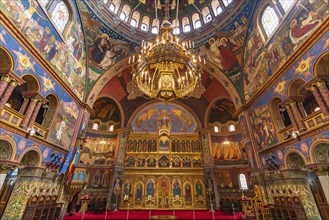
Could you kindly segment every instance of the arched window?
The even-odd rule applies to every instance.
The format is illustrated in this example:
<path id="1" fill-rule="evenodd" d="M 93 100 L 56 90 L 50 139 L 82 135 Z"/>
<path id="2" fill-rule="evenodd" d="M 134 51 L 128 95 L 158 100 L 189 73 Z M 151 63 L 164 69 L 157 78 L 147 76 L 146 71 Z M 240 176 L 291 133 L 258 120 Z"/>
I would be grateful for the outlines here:
<path id="1" fill-rule="evenodd" d="M 52 20 L 58 31 L 62 34 L 70 19 L 70 13 L 68 8 L 64 1 L 58 1 L 51 14 L 51 16 Z"/>
<path id="2" fill-rule="evenodd" d="M 97 123 L 93 123 L 92 128 L 94 130 L 98 130 L 99 126 L 99 124 Z"/>
<path id="3" fill-rule="evenodd" d="M 121 11 L 120 16 L 119 16 L 121 20 L 128 21 L 128 17 L 130 13 L 131 9 L 129 5 L 125 4 L 127 5 L 124 5 Z"/>
<path id="4" fill-rule="evenodd" d="M 109 8 L 109 10 L 115 13 L 116 15 L 118 12 L 119 8 L 121 4 L 121 0 L 113 0 L 110 5 Z"/>
<path id="5" fill-rule="evenodd" d="M 134 11 L 132 15 L 132 17 L 130 23 L 133 27 L 137 27 L 139 23 L 140 17 L 140 13 L 138 11 Z"/>
<path id="6" fill-rule="evenodd" d="M 155 19 L 154 18 L 152 25 L 151 33 L 156 34 L 160 33 L 159 32 L 159 22 L 160 24 L 159 20 Z"/>
<path id="7" fill-rule="evenodd" d="M 109 127 L 109 131 L 114 131 L 114 125 L 112 123 Z"/>
<path id="8" fill-rule="evenodd" d="M 286 12 L 293 6 L 293 4 L 297 1 L 295 0 L 278 0 L 281 6 L 285 13 Z"/>
<path id="9" fill-rule="evenodd" d="M 149 29 L 150 19 L 148 16 L 144 16 L 142 20 L 141 29 L 141 30 L 146 31 L 150 30 Z"/>
<path id="10" fill-rule="evenodd" d="M 234 124 L 230 124 L 228 128 L 228 132 L 229 130 L 231 132 L 236 130 L 235 125 Z"/>
<path id="11" fill-rule="evenodd" d="M 187 32 L 191 31 L 191 26 L 190 25 L 189 18 L 188 17 L 184 17 L 182 20 L 183 30 L 183 32 Z"/>
<path id="12" fill-rule="evenodd" d="M 267 37 L 271 36 L 277 27 L 278 27 L 279 23 L 279 18 L 275 11 L 273 7 L 269 6 L 267 6 L 263 12 L 261 16 L 261 23 L 265 32 Z"/>
<path id="13" fill-rule="evenodd" d="M 108 0 L 103 0 L 103 3 L 106 4 L 110 1 Z"/>
<path id="14" fill-rule="evenodd" d="M 214 132 L 218 133 L 219 132 L 220 132 L 219 126 L 215 125 L 214 128 Z"/>
<path id="15" fill-rule="evenodd" d="M 179 21 L 180 20 L 174 19 L 172 23 L 173 25 L 173 34 L 176 35 L 180 33 L 179 25 Z"/>
<path id="16" fill-rule="evenodd" d="M 51 0 L 39 0 L 39 3 L 45 8 L 46 8 L 50 1 Z"/>
<path id="17" fill-rule="evenodd" d="M 204 7 L 202 10 L 202 15 L 204 19 L 205 24 L 206 23 L 212 20 L 212 17 L 210 11 L 208 7 Z"/>
<path id="18" fill-rule="evenodd" d="M 224 6 L 226 7 L 230 4 L 231 4 L 233 0 L 223 0 Z"/>
<path id="19" fill-rule="evenodd" d="M 194 13 L 192 16 L 192 20 L 194 29 L 196 29 L 200 27 L 201 27 L 201 23 L 199 14 L 198 13 Z"/>
<path id="20" fill-rule="evenodd" d="M 212 9 L 216 17 L 218 15 L 222 12 L 222 8 L 218 0 L 213 0 L 211 3 Z"/>
<path id="21" fill-rule="evenodd" d="M 240 189 L 244 190 L 248 190 L 248 186 L 247 181 L 245 174 L 240 173 L 242 174 L 239 175 L 239 179 Z"/>

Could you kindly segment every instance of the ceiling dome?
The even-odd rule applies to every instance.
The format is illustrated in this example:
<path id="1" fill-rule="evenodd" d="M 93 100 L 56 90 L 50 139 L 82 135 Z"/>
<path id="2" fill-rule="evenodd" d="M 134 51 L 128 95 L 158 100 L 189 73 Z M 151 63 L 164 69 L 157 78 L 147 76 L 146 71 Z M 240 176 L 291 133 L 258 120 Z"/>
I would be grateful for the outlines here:
<path id="1" fill-rule="evenodd" d="M 164 20 L 168 20 L 173 26 L 173 34 L 177 34 L 184 38 L 193 38 L 210 32 L 217 26 L 230 19 L 231 15 L 242 5 L 244 1 L 228 0 L 201 0 L 197 1 L 193 0 L 114 0 L 105 0 L 97 2 L 93 0 L 94 4 L 106 15 L 110 23 L 117 23 L 117 30 L 126 30 L 125 33 L 133 33 L 137 38 L 143 36 L 140 40 L 145 39 L 145 36 L 152 39 L 152 35 L 157 35 Z"/>

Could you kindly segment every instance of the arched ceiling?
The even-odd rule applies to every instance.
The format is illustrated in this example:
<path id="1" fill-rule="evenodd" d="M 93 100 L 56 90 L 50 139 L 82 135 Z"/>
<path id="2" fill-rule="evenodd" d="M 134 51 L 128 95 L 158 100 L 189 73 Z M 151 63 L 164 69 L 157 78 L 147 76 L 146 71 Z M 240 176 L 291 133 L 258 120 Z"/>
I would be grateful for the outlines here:
<path id="1" fill-rule="evenodd" d="M 115 1 L 97 0 L 79 0 L 78 4 L 83 24 L 87 47 L 88 63 L 88 76 L 87 80 L 88 88 L 86 102 L 91 108 L 98 97 L 109 95 L 119 101 L 127 115 L 125 115 L 125 123 L 135 108 L 148 101 L 135 92 L 129 93 L 132 88 L 128 86 L 130 76 L 127 62 L 127 58 L 133 54 L 137 54 L 142 40 L 154 40 L 156 36 L 150 32 L 146 32 L 120 19 L 119 14 L 112 13 L 108 8 L 110 3 Z M 243 104 L 242 71 L 241 67 L 245 41 L 251 15 L 255 5 L 255 0 L 246 1 L 234 0 L 219 14 L 212 17 L 211 21 L 204 24 L 199 28 L 195 29 L 192 27 L 190 32 L 185 33 L 181 32 L 179 36 L 184 40 L 194 40 L 196 45 L 196 53 L 207 60 L 207 66 L 202 78 L 205 91 L 199 98 L 191 98 L 178 101 L 187 105 L 192 109 L 198 109 L 196 114 L 202 122 L 207 107 L 215 98 L 226 97 L 233 101 L 237 111 Z M 196 1 L 190 0 L 180 0 L 179 18 L 187 15 L 191 18 L 192 14 L 202 8 L 207 7 L 211 8 L 211 0 Z M 131 8 L 139 11 L 141 16 L 148 15 L 153 19 L 155 14 L 153 1 L 122 0 L 120 5 L 128 4 Z M 157 10 L 159 20 L 164 19 L 163 8 Z M 176 10 L 170 9 L 170 17 Z M 99 50 L 102 43 L 104 51 Z M 127 98 L 132 95 L 135 99 Z M 165 3 L 161 0 L 160 4 Z"/>

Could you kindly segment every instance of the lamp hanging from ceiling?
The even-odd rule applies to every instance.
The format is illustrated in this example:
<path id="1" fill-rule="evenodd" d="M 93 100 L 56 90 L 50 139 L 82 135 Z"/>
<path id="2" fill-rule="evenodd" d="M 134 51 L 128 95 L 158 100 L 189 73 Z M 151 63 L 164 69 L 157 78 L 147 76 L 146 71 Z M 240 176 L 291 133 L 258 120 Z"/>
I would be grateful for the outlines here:
<path id="1" fill-rule="evenodd" d="M 191 41 L 180 43 L 178 36 L 172 34 L 173 28 L 171 24 L 168 20 L 164 20 L 162 24 L 158 35 L 155 42 L 150 42 L 142 41 L 141 50 L 140 54 L 129 57 L 128 62 L 131 68 L 132 79 L 136 84 L 141 92 L 150 98 L 157 98 L 161 100 L 168 101 L 180 98 L 187 98 L 191 96 L 196 88 L 201 85 L 201 75 L 206 61 L 199 56 L 194 55 L 194 41 Z"/>

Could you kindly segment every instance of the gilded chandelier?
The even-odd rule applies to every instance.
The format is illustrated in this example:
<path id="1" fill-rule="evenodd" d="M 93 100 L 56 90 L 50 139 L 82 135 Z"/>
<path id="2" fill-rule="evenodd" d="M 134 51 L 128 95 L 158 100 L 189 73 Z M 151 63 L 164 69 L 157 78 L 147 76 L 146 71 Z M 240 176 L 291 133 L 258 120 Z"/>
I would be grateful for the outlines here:
<path id="1" fill-rule="evenodd" d="M 161 100 L 168 101 L 179 98 L 186 98 L 191 96 L 196 87 L 200 85 L 202 69 L 205 64 L 205 59 L 201 59 L 201 57 L 193 54 L 194 42 L 190 41 L 181 44 L 178 37 L 172 35 L 172 26 L 170 22 L 166 20 L 164 20 L 160 30 L 160 34 L 157 38 L 155 43 L 152 43 L 143 41 L 140 55 L 130 57 L 128 61 L 132 69 L 132 79 L 137 85 L 140 90 L 150 98 L 157 98 Z"/>

